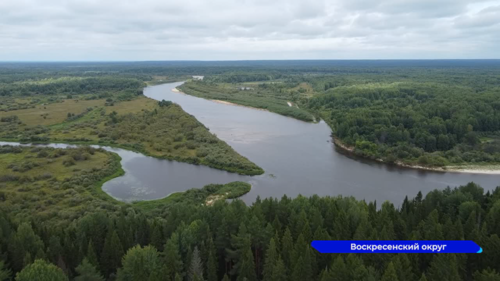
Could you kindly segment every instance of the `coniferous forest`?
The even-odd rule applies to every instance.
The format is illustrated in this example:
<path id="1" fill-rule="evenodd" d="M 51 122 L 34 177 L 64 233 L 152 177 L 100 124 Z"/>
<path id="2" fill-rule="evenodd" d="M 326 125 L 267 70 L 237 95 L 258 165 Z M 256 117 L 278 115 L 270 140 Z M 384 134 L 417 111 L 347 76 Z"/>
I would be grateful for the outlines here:
<path id="1" fill-rule="evenodd" d="M 458 188 L 432 192 L 424 196 L 419 193 L 413 198 L 405 198 L 400 208 L 388 202 L 378 205 L 374 202 L 366 202 L 344 197 L 299 197 L 294 199 L 284 196 L 280 199 L 259 199 L 249 207 L 239 200 L 231 202 L 217 201 L 212 207 L 180 202 L 146 213 L 131 206 L 123 206 L 112 213 L 102 210 L 56 226 L 36 220 L 17 221 L 9 213 L 3 212 L 0 217 L 0 247 L 2 259 L 0 277 L 5 278 L 18 271 L 15 280 L 129 280 L 381 280 L 498 280 L 500 268 L 499 254 L 500 246 L 500 189 L 487 193 L 480 187 L 472 183 Z M 320 254 L 310 247 L 310 241 L 327 239 L 350 240 L 474 240 L 485 250 L 480 254 Z M 32 278 L 43 275 L 43 279 Z"/>
<path id="2" fill-rule="evenodd" d="M 372 202 L 345 196 L 258 198 L 249 205 L 236 198 L 250 190 L 250 184 L 239 182 L 223 185 L 210 183 L 159 200 L 121 203 L 101 190 L 104 182 L 123 173 L 116 154 L 84 145 L 97 144 L 115 146 L 160 158 L 204 165 L 242 174 L 261 174 L 263 170 L 211 133 L 197 120 L 169 101 L 152 101 L 143 96 L 142 86 L 188 80 L 181 88 L 188 94 L 261 108 L 308 122 L 326 121 L 332 130 L 332 136 L 360 156 L 387 162 L 436 167 L 498 167 L 500 152 L 499 130 L 500 64 L 495 61 L 270 61 L 236 62 L 188 62 L 96 63 L 75 66 L 71 63 L 0 63 L 0 140 L 26 142 L 65 142 L 83 146 L 66 149 L 0 146 L 0 280 L 76 280 L 257 281 L 314 280 L 323 281 L 378 280 L 389 281 L 500 280 L 500 187 L 489 190 L 471 182 L 423 194 L 417 190 L 396 202 Z M 310 246 L 312 240 L 473 240 L 484 249 L 480 254 L 321 254 Z M 192 75 L 206 75 L 203 81 L 190 80 Z M 383 194 L 384 187 L 372 186 Z"/>

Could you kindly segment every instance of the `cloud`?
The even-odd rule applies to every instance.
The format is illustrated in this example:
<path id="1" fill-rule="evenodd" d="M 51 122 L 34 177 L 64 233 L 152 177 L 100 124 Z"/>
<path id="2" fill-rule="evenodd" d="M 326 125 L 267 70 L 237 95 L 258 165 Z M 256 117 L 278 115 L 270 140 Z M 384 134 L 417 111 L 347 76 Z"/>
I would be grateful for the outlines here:
<path id="1" fill-rule="evenodd" d="M 437 1 L 431 0 L 274 0 L 187 0 L 183 1 L 161 0 L 134 1 L 130 0 L 1 0 L 0 8 L 0 60 L 151 60 L 202 59 L 206 60 L 227 59 L 331 59 L 434 58 L 499 58 L 500 8 L 497 1 L 450 0 Z"/>

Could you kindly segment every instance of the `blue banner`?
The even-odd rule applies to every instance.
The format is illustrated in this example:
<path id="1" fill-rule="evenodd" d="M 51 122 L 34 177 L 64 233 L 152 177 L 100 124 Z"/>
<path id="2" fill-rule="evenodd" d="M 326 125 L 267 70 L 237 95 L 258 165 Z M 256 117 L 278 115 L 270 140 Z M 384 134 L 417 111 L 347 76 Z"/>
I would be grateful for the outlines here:
<path id="1" fill-rule="evenodd" d="M 454 241 L 434 240 L 415 240 L 411 241 L 407 240 L 402 241 L 382 240 L 373 241 L 369 240 L 343 241 L 342 240 L 316 240 L 311 242 L 311 246 L 321 253 L 482 253 L 482 248 L 472 241 L 468 241 L 458 240 Z"/>

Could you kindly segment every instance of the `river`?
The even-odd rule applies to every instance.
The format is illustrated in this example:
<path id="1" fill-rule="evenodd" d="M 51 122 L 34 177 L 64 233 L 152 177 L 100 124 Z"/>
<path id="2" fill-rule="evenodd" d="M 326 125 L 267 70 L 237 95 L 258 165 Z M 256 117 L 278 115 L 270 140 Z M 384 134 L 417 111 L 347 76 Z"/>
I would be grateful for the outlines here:
<path id="1" fill-rule="evenodd" d="M 240 198 L 250 205 L 258 195 L 262 198 L 287 196 L 294 197 L 300 194 L 307 196 L 317 194 L 321 196 L 351 196 L 369 201 L 375 200 L 381 202 L 388 200 L 399 206 L 406 195 L 413 198 L 420 190 L 425 194 L 431 190 L 462 185 L 472 181 L 489 190 L 500 185 L 500 175 L 431 172 L 397 167 L 375 162 L 351 158 L 338 151 L 330 139 L 331 130 L 324 122 L 308 123 L 262 110 L 223 104 L 171 91 L 183 83 L 170 83 L 145 88 L 144 95 L 157 100 L 169 100 L 181 105 L 184 110 L 194 116 L 220 138 L 229 144 L 237 151 L 264 169 L 266 174 L 258 176 L 243 176 L 206 167 L 154 158 L 126 150 L 107 147 L 105 149 L 118 153 L 122 158 L 122 165 L 126 175 L 107 181 L 103 186 L 103 190 L 112 196 L 122 201 L 147 200 L 162 198 L 172 193 L 200 187 L 210 183 L 226 183 L 238 180 L 252 183 L 252 191 Z M 67 145 L 53 144 L 54 147 L 64 147 Z"/>

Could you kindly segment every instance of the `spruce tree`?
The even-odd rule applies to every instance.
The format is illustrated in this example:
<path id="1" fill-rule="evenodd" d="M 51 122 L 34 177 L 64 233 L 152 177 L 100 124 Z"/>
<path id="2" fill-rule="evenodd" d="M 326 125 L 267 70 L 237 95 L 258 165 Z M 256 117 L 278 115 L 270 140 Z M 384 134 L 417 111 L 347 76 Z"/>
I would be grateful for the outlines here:
<path id="1" fill-rule="evenodd" d="M 115 273 L 121 264 L 121 260 L 124 254 L 123 248 L 120 241 L 118 236 L 115 230 L 113 228 L 108 234 L 105 241 L 103 250 L 101 256 L 101 268 L 105 276 L 109 276 L 111 273 Z"/>
<path id="2" fill-rule="evenodd" d="M 255 268 L 254 259 L 254 257 L 251 249 L 249 245 L 243 257 L 243 258 L 239 271 L 237 281 L 256 281 L 257 279 Z"/>
<path id="3" fill-rule="evenodd" d="M 458 268 L 457 261 L 455 254 L 437 254 L 433 258 L 428 271 L 427 274 L 429 280 L 450 281 L 457 281 L 462 280 L 460 276 Z"/>
<path id="4" fill-rule="evenodd" d="M 332 277 L 332 281 L 340 281 L 349 280 L 349 270 L 347 269 L 343 258 L 339 255 L 333 262 L 331 267 L 329 271 L 329 273 Z"/>
<path id="5" fill-rule="evenodd" d="M 203 280 L 203 266 L 198 248 L 197 249 L 196 245 L 193 251 L 190 265 L 188 273 L 188 281 L 192 281 Z"/>
<path id="6" fill-rule="evenodd" d="M 293 240 L 289 229 L 288 226 L 285 230 L 281 243 L 282 245 L 281 254 L 286 267 L 290 269 L 292 265 L 293 249 Z"/>
<path id="7" fill-rule="evenodd" d="M 91 239 L 88 244 L 87 249 L 86 257 L 89 263 L 93 265 L 94 267 L 99 268 L 99 263 L 93 244 Z"/>
<path id="8" fill-rule="evenodd" d="M 274 281 L 288 281 L 286 269 L 284 264 L 283 260 L 279 257 L 273 269 L 272 277 L 271 280 Z"/>
<path id="9" fill-rule="evenodd" d="M 211 237 L 208 240 L 208 250 L 207 271 L 207 281 L 218 281 L 217 274 L 217 259 L 215 246 Z"/>
<path id="10" fill-rule="evenodd" d="M 274 271 L 274 267 L 276 264 L 278 256 L 275 243 L 275 240 L 272 238 L 270 241 L 266 254 L 265 262 L 263 272 L 263 280 L 266 281 L 272 281 L 272 276 Z"/>
<path id="11" fill-rule="evenodd" d="M 175 279 L 175 275 L 183 273 L 183 264 L 181 256 L 179 252 L 179 237 L 177 233 L 174 233 L 165 245 L 164 249 L 165 261 L 166 271 L 165 273 L 169 278 L 171 280 Z"/>
<path id="12" fill-rule="evenodd" d="M 381 281 L 397 281 L 399 280 L 397 275 L 396 272 L 396 271 L 392 262 L 389 262 L 389 263 L 382 277 Z"/>

